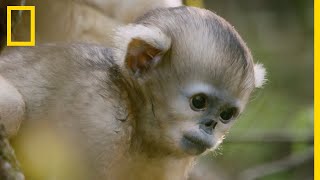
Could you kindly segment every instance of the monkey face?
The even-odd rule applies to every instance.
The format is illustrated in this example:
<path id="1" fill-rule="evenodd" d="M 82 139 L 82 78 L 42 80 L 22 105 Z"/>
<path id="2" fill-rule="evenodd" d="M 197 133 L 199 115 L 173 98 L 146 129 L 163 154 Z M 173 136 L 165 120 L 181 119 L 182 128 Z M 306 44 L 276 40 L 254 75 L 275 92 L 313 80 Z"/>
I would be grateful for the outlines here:
<path id="1" fill-rule="evenodd" d="M 155 129 L 157 130 L 148 135 L 158 145 L 164 146 L 171 151 L 187 155 L 197 155 L 209 150 L 215 149 L 222 141 L 224 136 L 233 124 L 243 109 L 245 103 L 242 99 L 232 96 L 225 90 L 215 87 L 211 84 L 192 81 L 176 90 L 167 90 L 167 92 L 162 91 L 162 95 L 158 94 L 154 96 L 161 97 L 161 99 L 153 98 L 153 104 L 155 109 L 153 113 L 155 119 L 152 120 L 157 123 L 147 123 L 152 126 L 144 128 Z"/>
<path id="2" fill-rule="evenodd" d="M 184 111 L 185 113 L 182 124 L 184 125 L 179 128 L 180 139 L 178 143 L 180 147 L 185 153 L 193 155 L 200 154 L 207 150 L 216 148 L 222 141 L 225 134 L 230 128 L 240 113 L 242 108 L 241 104 L 237 98 L 231 97 L 228 93 L 209 84 L 197 83 L 193 83 L 187 87 L 186 87 L 182 93 L 180 98 L 176 100 L 176 112 L 181 111 L 180 108 L 184 106 Z"/>

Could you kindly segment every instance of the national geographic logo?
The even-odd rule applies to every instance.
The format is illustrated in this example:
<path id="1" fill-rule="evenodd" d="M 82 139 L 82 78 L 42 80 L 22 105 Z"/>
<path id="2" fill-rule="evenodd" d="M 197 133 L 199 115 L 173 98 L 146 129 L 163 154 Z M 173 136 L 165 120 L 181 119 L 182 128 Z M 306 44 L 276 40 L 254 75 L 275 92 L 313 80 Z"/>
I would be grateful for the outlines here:
<path id="1" fill-rule="evenodd" d="M 35 46 L 35 6 L 7 6 L 7 46 Z M 30 41 L 12 41 L 12 11 L 30 11 Z"/>

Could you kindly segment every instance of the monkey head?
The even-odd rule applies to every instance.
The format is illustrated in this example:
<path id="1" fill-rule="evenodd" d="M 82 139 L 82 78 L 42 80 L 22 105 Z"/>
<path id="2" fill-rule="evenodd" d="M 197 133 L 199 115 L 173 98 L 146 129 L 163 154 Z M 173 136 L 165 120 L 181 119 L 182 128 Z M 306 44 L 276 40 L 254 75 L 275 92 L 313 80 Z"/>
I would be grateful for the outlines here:
<path id="1" fill-rule="evenodd" d="M 153 10 L 138 19 L 135 24 L 131 24 L 117 29 L 115 40 L 115 51 L 114 55 L 116 62 L 120 65 L 123 72 L 135 83 L 134 87 L 141 90 L 132 96 L 134 103 L 141 102 L 136 109 L 138 116 L 135 120 L 136 136 L 142 142 L 148 144 L 148 148 L 162 152 L 187 156 L 199 155 L 207 150 L 214 149 L 221 143 L 226 133 L 234 123 L 238 116 L 242 113 L 249 98 L 254 89 L 262 86 L 264 82 L 265 71 L 262 65 L 254 63 L 250 52 L 246 45 L 234 28 L 222 18 L 207 10 L 189 7 L 174 8 Z"/>

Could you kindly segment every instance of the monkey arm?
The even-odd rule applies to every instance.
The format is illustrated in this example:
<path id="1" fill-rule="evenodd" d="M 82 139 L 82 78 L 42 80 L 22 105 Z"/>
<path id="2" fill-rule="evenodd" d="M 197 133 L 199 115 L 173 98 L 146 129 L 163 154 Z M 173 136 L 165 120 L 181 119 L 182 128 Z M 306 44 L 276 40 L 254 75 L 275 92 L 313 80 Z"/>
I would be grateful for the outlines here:
<path id="1" fill-rule="evenodd" d="M 26 5 L 32 5 L 36 6 L 36 38 L 37 44 L 44 43 L 67 42 L 87 42 L 107 45 L 111 44 L 111 38 L 113 34 L 113 28 L 122 25 L 123 23 L 105 14 L 101 11 L 99 11 L 93 7 L 83 3 L 75 2 L 71 0 L 65 1 L 57 0 L 55 1 L 28 1 Z M 30 38 L 30 15 L 27 13 L 23 13 L 20 23 L 18 23 L 13 34 L 13 38 L 16 40 L 25 40 Z"/>
<path id="2" fill-rule="evenodd" d="M 75 42 L 87 42 L 100 44 L 110 46 L 112 43 L 112 38 L 114 34 L 113 28 L 131 23 L 138 17 L 142 15 L 149 10 L 160 7 L 170 7 L 182 5 L 181 0 L 107 0 L 103 1 L 99 0 L 55 0 L 53 1 L 27 1 L 26 5 L 36 7 L 36 39 L 37 43 Z M 30 15 L 27 13 L 23 13 L 21 19 L 17 25 L 13 34 L 13 38 L 15 41 L 20 40 L 25 40 L 29 39 L 30 33 Z M 1 32 L 1 20 L 0 18 L 0 34 Z M 5 32 L 5 26 L 3 26 L 3 32 Z"/>
<path id="3" fill-rule="evenodd" d="M 107 15 L 120 22 L 125 23 L 125 24 L 134 22 L 137 18 L 141 16 L 147 12 L 153 9 L 167 7 L 175 7 L 183 5 L 181 0 L 107 0 L 103 1 L 99 0 L 82 0 L 82 1 Z"/>
<path id="4" fill-rule="evenodd" d="M 81 4 L 76 4 L 74 7 L 74 16 L 73 20 L 69 20 L 74 23 L 73 32 L 76 32 L 71 36 L 73 37 L 72 41 L 81 41 L 101 44 L 108 45 L 112 44 L 112 39 L 114 31 L 113 30 L 114 28 L 125 24 L 105 14 L 100 11 L 98 11 L 92 7 Z M 77 18 L 80 16 L 82 18 Z"/>
<path id="5" fill-rule="evenodd" d="M 0 75 L 0 124 L 4 124 L 6 132 L 6 136 L 10 137 L 15 135 L 18 131 L 20 125 L 24 117 L 25 111 L 25 104 L 21 94 L 17 91 L 17 89 L 13 86 L 6 80 Z"/>

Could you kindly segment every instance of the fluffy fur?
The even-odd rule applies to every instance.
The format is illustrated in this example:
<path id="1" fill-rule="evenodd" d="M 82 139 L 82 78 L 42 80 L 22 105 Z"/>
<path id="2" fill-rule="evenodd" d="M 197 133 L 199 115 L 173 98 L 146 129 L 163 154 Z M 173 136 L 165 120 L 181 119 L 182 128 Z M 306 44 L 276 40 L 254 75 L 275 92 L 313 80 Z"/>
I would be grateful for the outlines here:
<path id="1" fill-rule="evenodd" d="M 254 69 L 255 82 L 255 86 L 258 88 L 260 88 L 265 84 L 266 80 L 265 75 L 266 77 L 266 71 L 262 64 L 255 64 Z"/>
<path id="2" fill-rule="evenodd" d="M 21 122 L 24 118 L 25 112 L 25 105 L 22 97 L 15 87 L 14 87 L 0 75 L 0 92 L 1 96 L 0 101 L 0 120 L 1 124 L 5 124 L 6 126 L 6 133 L 9 135 L 17 134 Z"/>

